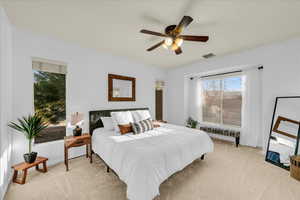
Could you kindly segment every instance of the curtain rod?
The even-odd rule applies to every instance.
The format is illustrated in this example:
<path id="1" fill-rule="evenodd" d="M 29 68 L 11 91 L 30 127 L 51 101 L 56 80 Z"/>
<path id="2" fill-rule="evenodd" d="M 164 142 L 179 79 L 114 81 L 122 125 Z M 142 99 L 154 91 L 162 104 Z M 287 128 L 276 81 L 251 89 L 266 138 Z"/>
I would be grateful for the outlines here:
<path id="1" fill-rule="evenodd" d="M 242 70 L 236 70 L 238 71 L 234 71 L 222 73 L 215 74 L 203 76 L 199 77 L 201 78 L 205 78 L 215 76 L 217 76 L 229 74 L 242 72 Z"/>
<path id="2" fill-rule="evenodd" d="M 216 76 L 224 75 L 229 74 L 242 72 L 242 70 L 235 70 L 237 71 L 233 71 L 221 73 L 208 75 L 204 76 L 200 76 L 200 78 L 206 78 Z M 263 66 L 261 66 L 257 67 L 258 70 L 262 70 L 263 68 Z M 192 80 L 193 80 L 194 77 L 189 78 Z"/>

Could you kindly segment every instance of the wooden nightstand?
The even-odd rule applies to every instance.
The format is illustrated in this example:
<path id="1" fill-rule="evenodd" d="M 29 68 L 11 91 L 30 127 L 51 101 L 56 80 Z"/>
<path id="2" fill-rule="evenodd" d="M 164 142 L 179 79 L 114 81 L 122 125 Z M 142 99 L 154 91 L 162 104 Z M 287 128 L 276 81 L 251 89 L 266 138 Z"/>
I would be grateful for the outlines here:
<path id="1" fill-rule="evenodd" d="M 69 169 L 68 162 L 69 158 L 68 157 L 68 152 L 69 148 L 82 146 L 85 145 L 86 145 L 86 156 L 87 158 L 90 157 L 90 163 L 92 163 L 92 142 L 91 135 L 87 133 L 86 133 L 79 136 L 66 136 L 64 139 L 64 159 L 66 167 L 66 171 L 70 170 Z"/>

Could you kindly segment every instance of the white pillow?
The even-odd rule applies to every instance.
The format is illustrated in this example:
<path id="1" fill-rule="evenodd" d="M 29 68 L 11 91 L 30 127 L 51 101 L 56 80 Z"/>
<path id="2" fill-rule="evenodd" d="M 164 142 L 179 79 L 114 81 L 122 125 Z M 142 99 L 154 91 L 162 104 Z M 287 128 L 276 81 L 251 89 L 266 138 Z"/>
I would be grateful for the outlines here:
<path id="1" fill-rule="evenodd" d="M 113 121 L 111 117 L 101 117 L 101 118 L 103 125 L 104 129 L 109 130 L 114 130 Z"/>
<path id="2" fill-rule="evenodd" d="M 119 126 L 117 125 L 124 125 L 129 124 L 134 122 L 131 112 L 127 111 L 123 112 L 111 112 L 111 115 L 114 128 L 116 132 L 120 132 Z"/>
<path id="3" fill-rule="evenodd" d="M 137 122 L 148 119 L 152 120 L 149 110 L 138 110 L 136 111 L 131 111 L 134 122 Z"/>

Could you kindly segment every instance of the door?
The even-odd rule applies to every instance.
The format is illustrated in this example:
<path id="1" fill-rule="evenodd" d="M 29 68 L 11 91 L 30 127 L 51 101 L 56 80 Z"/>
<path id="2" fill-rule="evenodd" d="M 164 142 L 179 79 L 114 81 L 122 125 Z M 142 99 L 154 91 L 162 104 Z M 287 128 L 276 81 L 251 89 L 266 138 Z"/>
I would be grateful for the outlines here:
<path id="1" fill-rule="evenodd" d="M 156 120 L 163 120 L 163 90 L 156 90 L 155 100 L 156 110 Z"/>

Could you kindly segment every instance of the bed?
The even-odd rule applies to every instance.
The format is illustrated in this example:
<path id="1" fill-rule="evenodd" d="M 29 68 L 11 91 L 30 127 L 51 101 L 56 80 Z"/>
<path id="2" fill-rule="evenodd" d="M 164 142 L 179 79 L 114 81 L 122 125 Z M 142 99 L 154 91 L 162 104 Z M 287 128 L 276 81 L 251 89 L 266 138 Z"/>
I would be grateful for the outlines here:
<path id="1" fill-rule="evenodd" d="M 161 126 L 152 130 L 136 135 L 131 133 L 124 135 L 119 135 L 112 131 L 104 129 L 100 117 L 106 116 L 110 116 L 110 112 L 117 111 L 147 110 L 149 108 L 137 108 L 135 109 L 110 110 L 90 111 L 90 132 L 92 135 L 93 144 L 92 149 L 106 164 L 110 168 L 117 174 L 119 178 L 127 184 L 127 198 L 131 200 L 151 200 L 159 194 L 159 187 L 161 183 L 174 173 L 181 170 L 198 158 L 204 158 L 204 154 L 208 153 L 213 151 L 213 144 L 209 136 L 204 132 L 199 130 L 163 123 L 160 124 Z"/>

